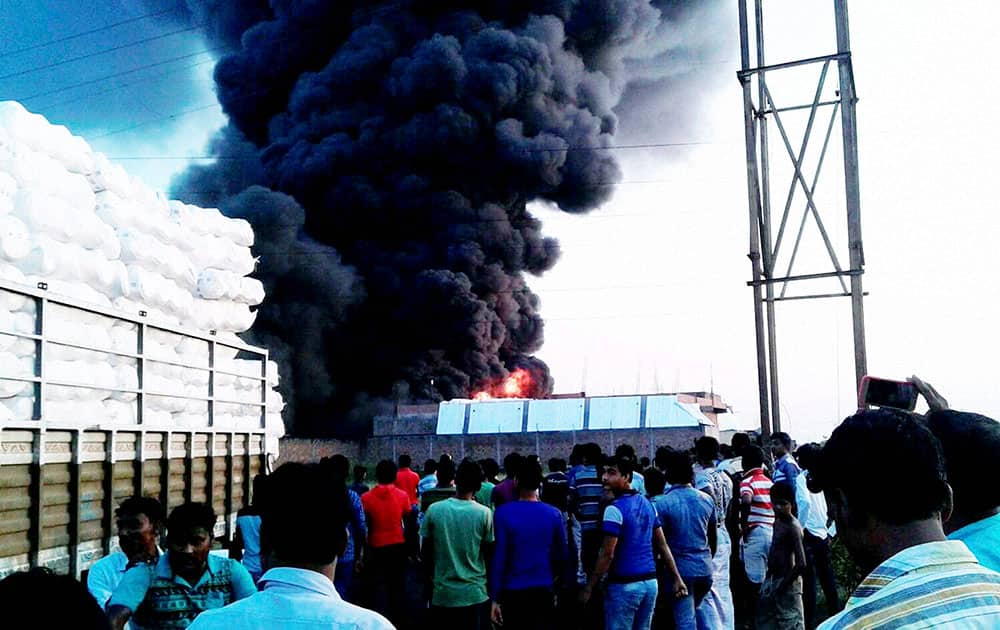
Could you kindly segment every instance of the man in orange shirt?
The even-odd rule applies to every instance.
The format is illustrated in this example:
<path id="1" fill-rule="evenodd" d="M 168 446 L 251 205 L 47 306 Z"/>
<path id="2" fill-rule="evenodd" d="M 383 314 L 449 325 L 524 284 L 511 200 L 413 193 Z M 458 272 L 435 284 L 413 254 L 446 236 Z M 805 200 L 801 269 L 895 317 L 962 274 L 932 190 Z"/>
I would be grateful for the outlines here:
<path id="1" fill-rule="evenodd" d="M 419 508 L 419 501 L 417 491 L 420 480 L 419 474 L 409 468 L 412 462 L 409 454 L 401 454 L 398 459 L 398 470 L 395 480 L 396 487 L 406 492 L 412 509 L 406 520 L 406 548 L 408 556 L 415 561 L 419 556 L 419 530 L 417 524 L 417 515 Z"/>
<path id="2" fill-rule="evenodd" d="M 398 627 L 402 622 L 405 588 L 405 574 L 407 554 L 403 521 L 413 512 L 411 499 L 406 492 L 396 487 L 397 477 L 397 467 L 391 460 L 381 460 L 376 467 L 376 480 L 378 485 L 361 497 L 368 525 L 368 547 L 365 560 L 365 606 L 377 610 L 390 619 Z M 383 585 L 386 591 L 387 607 L 376 606 L 376 591 L 379 584 Z"/>

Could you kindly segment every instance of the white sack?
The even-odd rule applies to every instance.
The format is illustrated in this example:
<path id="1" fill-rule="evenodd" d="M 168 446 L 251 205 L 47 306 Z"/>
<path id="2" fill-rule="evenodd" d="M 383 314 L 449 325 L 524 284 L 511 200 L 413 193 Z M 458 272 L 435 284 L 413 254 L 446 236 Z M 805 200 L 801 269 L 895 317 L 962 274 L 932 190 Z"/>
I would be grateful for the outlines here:
<path id="1" fill-rule="evenodd" d="M 265 290 L 262 282 L 256 278 L 246 277 L 240 278 L 240 287 L 236 296 L 234 296 L 235 301 L 253 306 L 261 304 L 265 297 Z"/>
<path id="2" fill-rule="evenodd" d="M 7 214 L 13 211 L 18 187 L 16 180 L 9 174 L 5 172 L 0 172 L 0 214 Z"/>
<path id="3" fill-rule="evenodd" d="M 31 239 L 27 228 L 23 222 L 15 216 L 7 215 L 0 215 L 0 256 L 9 261 L 16 261 L 25 257 L 30 251 L 32 247 Z"/>
<path id="4" fill-rule="evenodd" d="M 32 394 L 28 393 L 5 399 L 0 402 L 4 415 L 14 421 L 24 421 L 32 419 L 34 411 L 34 398 Z"/>

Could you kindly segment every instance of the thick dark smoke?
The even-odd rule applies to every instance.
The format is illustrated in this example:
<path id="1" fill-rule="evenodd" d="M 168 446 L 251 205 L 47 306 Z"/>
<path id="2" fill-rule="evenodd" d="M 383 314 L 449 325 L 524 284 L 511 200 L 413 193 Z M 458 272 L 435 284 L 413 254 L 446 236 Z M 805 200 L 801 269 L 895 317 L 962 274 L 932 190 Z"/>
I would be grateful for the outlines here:
<path id="1" fill-rule="evenodd" d="M 259 274 L 269 291 L 250 339 L 267 345 L 285 360 L 285 380 L 294 395 L 295 412 L 285 418 L 299 435 L 348 434 L 365 430 L 364 408 L 378 400 L 459 398 L 521 366 L 533 373 L 538 397 L 551 393 L 552 381 L 545 364 L 531 355 L 543 344 L 539 299 L 526 287 L 525 274 L 542 274 L 560 256 L 557 242 L 544 236 L 526 204 L 539 199 L 572 213 L 586 213 L 607 200 L 621 174 L 610 150 L 618 122 L 614 109 L 628 84 L 627 66 L 656 56 L 657 40 L 683 24 L 687 2 L 660 3 L 638 0 L 441 0 L 382 2 L 287 0 L 200 1 L 192 3 L 188 19 L 203 25 L 210 42 L 239 48 L 219 61 L 215 73 L 218 96 L 231 122 L 210 147 L 218 163 L 194 168 L 175 183 L 175 194 L 193 203 L 220 205 L 227 214 L 250 219 L 258 235 Z"/>

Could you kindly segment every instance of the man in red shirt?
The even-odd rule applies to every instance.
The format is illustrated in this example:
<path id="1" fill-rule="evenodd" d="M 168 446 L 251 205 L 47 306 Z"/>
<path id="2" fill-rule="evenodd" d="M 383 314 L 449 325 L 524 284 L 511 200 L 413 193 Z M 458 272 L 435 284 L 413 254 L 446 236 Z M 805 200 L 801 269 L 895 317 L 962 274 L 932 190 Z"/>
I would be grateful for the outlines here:
<path id="1" fill-rule="evenodd" d="M 402 621 L 405 590 L 406 548 L 403 521 L 412 511 L 412 504 L 407 493 L 396 486 L 397 466 L 389 460 L 381 460 L 376 467 L 376 479 L 378 486 L 361 496 L 368 527 L 368 547 L 365 560 L 365 606 L 383 613 L 395 625 L 399 627 Z M 376 607 L 376 591 L 379 584 L 383 585 L 386 591 L 387 607 Z"/>
<path id="2" fill-rule="evenodd" d="M 420 479 L 418 474 L 410 468 L 411 464 L 411 457 L 407 454 L 399 455 L 398 464 L 398 471 L 396 475 L 394 483 L 400 489 L 406 492 L 412 506 L 418 504 L 417 489 Z"/>
<path id="3" fill-rule="evenodd" d="M 400 489 L 406 492 L 412 509 L 406 520 L 406 549 L 409 557 L 415 560 L 419 554 L 419 535 L 417 523 L 417 513 L 419 509 L 419 501 L 417 491 L 420 479 L 419 475 L 411 469 L 411 457 L 407 454 L 401 454 L 398 459 L 398 470 L 394 484 Z"/>

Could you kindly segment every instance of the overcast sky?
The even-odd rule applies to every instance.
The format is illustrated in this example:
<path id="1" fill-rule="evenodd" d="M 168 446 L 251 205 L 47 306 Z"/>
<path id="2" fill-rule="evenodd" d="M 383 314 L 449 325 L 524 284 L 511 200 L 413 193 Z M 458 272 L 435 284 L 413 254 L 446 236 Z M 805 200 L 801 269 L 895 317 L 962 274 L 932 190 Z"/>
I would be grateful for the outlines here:
<path id="1" fill-rule="evenodd" d="M 642 119 L 622 120 L 621 141 L 686 145 L 618 151 L 625 178 L 606 207 L 582 218 L 538 208 L 548 232 L 562 240 L 563 258 L 553 271 L 532 283 L 542 298 L 547 340 L 540 354 L 551 366 L 559 392 L 626 393 L 713 388 L 731 404 L 743 426 L 757 424 L 756 377 L 750 276 L 741 89 L 735 77 L 739 57 L 735 0 L 715 20 L 719 56 L 688 71 L 698 79 L 681 83 Z M 966 0 L 943 4 L 926 0 L 851 2 L 851 31 L 857 87 L 863 231 L 867 265 L 865 278 L 869 373 L 896 379 L 917 373 L 934 383 L 955 406 L 997 416 L 1000 392 L 994 385 L 1000 338 L 993 329 L 1000 316 L 1000 286 L 992 276 L 1000 266 L 1000 220 L 994 186 L 1000 128 L 993 114 L 997 63 L 993 45 L 997 10 L 989 3 Z M 173 158 L 202 155 L 207 137 L 225 120 L 213 100 L 211 56 L 195 30 L 149 18 L 46 46 L 39 45 L 149 13 L 132 2 L 105 0 L 0 0 L 0 100 L 15 99 L 83 136 L 152 185 L 165 188 L 186 162 Z M 855 405 L 849 300 L 838 299 L 778 304 L 779 365 L 784 427 L 800 440 L 824 437 Z M 768 0 L 766 19 L 769 63 L 835 52 L 831 0 Z M 847 259 L 839 151 L 831 151 L 819 183 L 817 202 L 845 267 Z M 817 85 L 818 67 L 774 80 L 774 99 L 781 104 L 808 102 Z M 776 213 L 782 210 L 790 174 L 780 137 L 772 130 Z M 809 226 L 795 273 L 826 270 L 813 227 Z M 797 148 L 804 116 L 785 119 Z M 140 45 L 79 59 L 105 49 L 156 37 Z M 103 77 L 170 59 L 176 61 L 112 78 Z M 802 211 L 801 191 L 791 207 L 796 222 Z M 831 68 L 827 93 L 836 88 L 836 75 Z M 806 159 L 810 178 L 816 153 Z M 818 151 L 822 133 L 810 145 Z M 816 125 L 825 130 L 825 113 Z"/>

